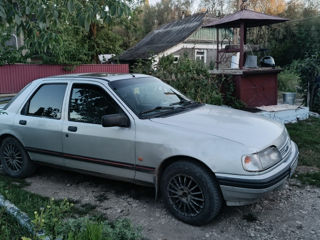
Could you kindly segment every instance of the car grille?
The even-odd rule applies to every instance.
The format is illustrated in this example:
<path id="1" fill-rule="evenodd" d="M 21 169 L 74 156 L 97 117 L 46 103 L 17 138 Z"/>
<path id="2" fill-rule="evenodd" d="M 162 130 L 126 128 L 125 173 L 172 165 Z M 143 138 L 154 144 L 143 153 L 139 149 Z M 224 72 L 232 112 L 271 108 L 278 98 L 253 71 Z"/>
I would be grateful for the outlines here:
<path id="1" fill-rule="evenodd" d="M 279 150 L 281 154 L 283 160 L 286 160 L 288 157 L 291 151 L 291 141 L 289 137 L 288 136 L 285 142 L 280 148 Z"/>

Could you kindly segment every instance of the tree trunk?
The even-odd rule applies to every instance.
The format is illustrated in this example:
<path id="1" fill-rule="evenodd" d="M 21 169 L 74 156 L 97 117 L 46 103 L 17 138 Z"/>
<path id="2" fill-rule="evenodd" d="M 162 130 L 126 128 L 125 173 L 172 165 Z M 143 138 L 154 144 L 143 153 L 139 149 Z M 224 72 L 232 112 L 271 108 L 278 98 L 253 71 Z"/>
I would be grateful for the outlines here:
<path id="1" fill-rule="evenodd" d="M 92 42 L 91 46 L 95 49 L 92 49 L 94 53 L 93 57 L 92 55 L 92 61 L 93 59 L 95 63 L 98 64 L 99 62 L 98 54 L 96 50 L 96 44 L 97 28 L 97 24 L 93 22 L 93 23 L 90 24 L 89 39 L 89 40 L 92 41 Z"/>

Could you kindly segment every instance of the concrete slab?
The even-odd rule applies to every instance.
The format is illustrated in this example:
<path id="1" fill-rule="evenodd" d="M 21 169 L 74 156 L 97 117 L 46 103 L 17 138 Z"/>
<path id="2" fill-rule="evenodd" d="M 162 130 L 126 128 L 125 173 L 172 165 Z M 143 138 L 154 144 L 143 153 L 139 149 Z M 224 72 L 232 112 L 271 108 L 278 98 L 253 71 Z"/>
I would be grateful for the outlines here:
<path id="1" fill-rule="evenodd" d="M 277 104 L 279 105 L 265 106 L 258 107 L 256 108 L 260 110 L 260 112 L 255 113 L 261 115 L 273 120 L 283 123 L 294 123 L 298 121 L 299 120 L 305 120 L 309 118 L 309 108 L 307 107 L 295 105 L 281 104 Z"/>

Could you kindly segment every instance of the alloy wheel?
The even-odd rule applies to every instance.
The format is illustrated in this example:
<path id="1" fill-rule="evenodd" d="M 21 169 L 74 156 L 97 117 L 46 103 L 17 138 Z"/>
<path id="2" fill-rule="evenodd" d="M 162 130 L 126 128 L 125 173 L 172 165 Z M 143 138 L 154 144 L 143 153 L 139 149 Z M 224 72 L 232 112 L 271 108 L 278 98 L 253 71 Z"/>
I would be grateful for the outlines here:
<path id="1" fill-rule="evenodd" d="M 4 159 L 4 161 L 8 168 L 14 172 L 20 172 L 23 166 L 23 157 L 21 152 L 15 144 L 11 143 L 7 143 L 4 147 L 2 152 L 2 156 Z"/>
<path id="2" fill-rule="evenodd" d="M 192 217 L 198 215 L 204 207 L 205 203 L 205 198 L 202 190 L 198 183 L 191 177 L 183 174 L 179 174 L 172 177 L 169 181 L 167 188 L 169 200 L 172 205 L 177 212 L 184 216 Z"/>

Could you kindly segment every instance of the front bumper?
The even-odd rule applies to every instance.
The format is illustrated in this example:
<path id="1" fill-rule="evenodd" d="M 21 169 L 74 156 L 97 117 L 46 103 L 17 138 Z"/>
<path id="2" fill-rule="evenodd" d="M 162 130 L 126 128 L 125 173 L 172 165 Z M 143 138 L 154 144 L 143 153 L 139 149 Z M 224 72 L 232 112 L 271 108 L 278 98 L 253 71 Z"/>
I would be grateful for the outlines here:
<path id="1" fill-rule="evenodd" d="M 292 176 L 297 166 L 299 152 L 296 144 L 291 140 L 292 150 L 290 155 L 287 160 L 282 162 L 269 172 L 263 174 L 251 176 L 236 175 L 226 174 L 216 174 L 216 177 L 220 185 L 221 190 L 224 198 L 228 206 L 237 206 L 246 205 L 254 202 L 261 197 L 267 193 L 283 185 L 288 178 Z"/>

